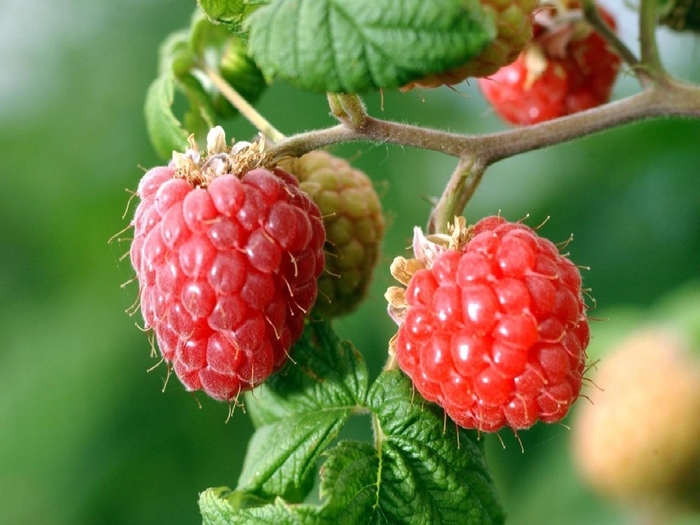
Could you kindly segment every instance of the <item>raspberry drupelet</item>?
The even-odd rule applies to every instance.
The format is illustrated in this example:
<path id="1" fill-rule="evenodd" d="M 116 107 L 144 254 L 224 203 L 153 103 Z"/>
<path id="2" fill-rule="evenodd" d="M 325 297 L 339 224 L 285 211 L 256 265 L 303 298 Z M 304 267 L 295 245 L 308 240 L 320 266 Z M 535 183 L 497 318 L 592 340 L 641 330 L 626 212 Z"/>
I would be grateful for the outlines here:
<path id="1" fill-rule="evenodd" d="M 416 259 L 397 258 L 391 271 L 407 288 L 391 287 L 387 293 L 390 313 L 400 326 L 390 345 L 398 365 L 412 380 L 419 393 L 428 400 L 439 404 L 459 426 L 493 432 L 507 426 L 517 430 L 529 428 L 539 420 L 548 423 L 561 421 L 579 394 L 586 361 L 585 349 L 589 340 L 589 330 L 579 270 L 552 242 L 539 236 L 531 228 L 519 223 L 511 223 L 500 217 L 487 217 L 468 229 L 459 224 L 448 246 L 433 243 L 417 229 L 414 245 Z"/>
<path id="2" fill-rule="evenodd" d="M 143 176 L 137 191 L 140 201 L 133 220 L 134 236 L 130 254 L 140 287 L 140 305 L 146 329 L 154 331 L 162 357 L 171 367 L 188 391 L 203 390 L 214 399 L 233 402 L 241 392 L 254 388 L 287 362 L 292 345 L 302 334 L 306 315 L 316 300 L 318 278 L 324 268 L 325 232 L 319 209 L 300 188 L 296 178 L 277 168 L 255 167 L 261 158 L 262 144 L 237 143 L 231 150 L 226 148 L 222 130 L 216 127 L 209 135 L 209 153 L 201 157 L 194 142 L 185 154 L 175 153 L 169 166 L 153 168 Z"/>

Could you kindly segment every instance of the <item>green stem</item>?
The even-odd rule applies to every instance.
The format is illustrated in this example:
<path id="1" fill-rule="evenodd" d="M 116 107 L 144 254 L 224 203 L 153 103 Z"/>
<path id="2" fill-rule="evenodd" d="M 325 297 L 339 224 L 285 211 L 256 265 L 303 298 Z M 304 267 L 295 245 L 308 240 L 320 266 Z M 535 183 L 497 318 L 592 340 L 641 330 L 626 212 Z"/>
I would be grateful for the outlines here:
<path id="1" fill-rule="evenodd" d="M 281 142 L 287 137 L 279 131 L 266 119 L 216 71 L 205 63 L 201 63 L 200 67 L 215 86 L 230 103 L 259 131 L 268 139 L 275 144 Z"/>
<path id="2" fill-rule="evenodd" d="M 379 492 L 381 485 L 381 481 L 383 462 L 382 445 L 386 437 L 376 414 L 372 413 L 371 417 L 374 436 L 374 444 L 377 454 L 379 466 L 377 470 L 376 485 L 377 486 L 375 508 L 379 507 L 380 504 L 379 499 Z"/>
<path id="3" fill-rule="evenodd" d="M 476 190 L 487 167 L 475 157 L 469 156 L 460 160 L 447 185 L 440 199 L 431 213 L 428 228 L 428 233 L 447 233 L 447 225 L 453 223 L 456 216 L 462 215 L 464 208 Z"/>
<path id="4" fill-rule="evenodd" d="M 658 81 L 666 78 L 666 73 L 661 60 L 657 44 L 656 36 L 656 32 L 658 17 L 658 8 L 656 0 L 641 0 L 639 22 L 639 32 L 641 56 L 641 61 L 643 65 L 654 77 Z"/>
<path id="5" fill-rule="evenodd" d="M 620 39 L 608 24 L 601 17 L 594 0 L 582 0 L 582 6 L 583 12 L 586 19 L 603 38 L 607 41 L 610 46 L 631 69 L 643 87 L 651 85 L 652 79 L 645 70 L 640 61 L 624 42 Z"/>
<path id="6" fill-rule="evenodd" d="M 346 94 L 328 93 L 328 99 L 331 110 L 331 114 L 347 126 L 356 130 L 361 130 L 366 126 L 368 117 L 365 104 L 357 94 Z"/>

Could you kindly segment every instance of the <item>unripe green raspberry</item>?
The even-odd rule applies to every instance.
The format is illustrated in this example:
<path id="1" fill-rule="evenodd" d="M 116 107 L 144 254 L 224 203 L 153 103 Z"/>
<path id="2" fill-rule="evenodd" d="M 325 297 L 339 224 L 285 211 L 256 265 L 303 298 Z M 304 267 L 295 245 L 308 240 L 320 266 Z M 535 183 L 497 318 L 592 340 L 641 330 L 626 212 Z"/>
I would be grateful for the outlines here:
<path id="1" fill-rule="evenodd" d="M 234 35 L 226 39 L 218 65 L 220 73 L 224 79 L 240 93 L 245 99 L 251 103 L 258 99 L 267 86 L 264 76 L 255 63 L 248 55 L 245 43 Z M 225 118 L 229 118 L 237 114 L 237 110 L 230 104 L 223 95 L 217 94 L 213 101 L 214 108 L 218 114 Z"/>
<path id="2" fill-rule="evenodd" d="M 430 75 L 407 85 L 402 89 L 406 91 L 415 87 L 434 88 L 443 85 L 454 85 L 470 77 L 484 77 L 492 74 L 502 67 L 513 62 L 525 47 L 532 37 L 533 27 L 531 18 L 534 10 L 538 4 L 538 0 L 518 0 L 514 2 L 502 0 L 481 0 L 482 7 L 493 16 L 496 22 L 497 34 L 496 39 L 478 55 L 465 64 L 441 73 Z"/>
<path id="3" fill-rule="evenodd" d="M 354 168 L 346 160 L 335 157 L 324 151 L 313 151 L 299 158 L 282 160 L 278 165 L 299 179 L 301 189 L 305 191 L 320 208 L 326 228 L 327 240 L 324 249 L 326 253 L 326 271 L 318 280 L 319 296 L 314 309 L 320 316 L 331 317 L 352 311 L 364 297 L 371 280 L 378 259 L 385 228 L 385 224 L 379 199 L 371 181 L 363 172 Z"/>
<path id="4" fill-rule="evenodd" d="M 659 2 L 660 10 L 660 14 L 659 23 L 678 31 L 691 30 L 696 32 L 700 32 L 700 0 L 667 0 Z"/>

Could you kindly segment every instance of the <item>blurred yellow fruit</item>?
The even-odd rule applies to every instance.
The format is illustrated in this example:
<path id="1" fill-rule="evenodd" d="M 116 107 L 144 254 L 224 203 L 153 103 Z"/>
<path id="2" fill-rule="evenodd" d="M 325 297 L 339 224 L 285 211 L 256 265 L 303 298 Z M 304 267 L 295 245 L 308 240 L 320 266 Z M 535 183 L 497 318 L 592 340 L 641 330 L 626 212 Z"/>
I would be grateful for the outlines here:
<path id="1" fill-rule="evenodd" d="M 591 403 L 581 404 L 573 423 L 573 456 L 578 470 L 591 487 L 604 496 L 617 501 L 652 508 L 700 507 L 700 361 L 690 351 L 690 345 L 680 332 L 669 327 L 648 325 L 633 333 L 611 350 L 598 366 L 592 377 L 596 387 L 590 395 Z"/>

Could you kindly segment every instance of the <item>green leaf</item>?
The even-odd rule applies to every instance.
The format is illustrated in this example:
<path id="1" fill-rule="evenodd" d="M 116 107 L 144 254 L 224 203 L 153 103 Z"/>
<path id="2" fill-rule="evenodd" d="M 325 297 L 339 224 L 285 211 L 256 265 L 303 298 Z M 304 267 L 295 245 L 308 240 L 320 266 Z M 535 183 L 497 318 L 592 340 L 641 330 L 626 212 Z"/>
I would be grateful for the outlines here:
<path id="1" fill-rule="evenodd" d="M 182 79 L 191 76 L 190 72 L 194 65 L 195 58 L 190 49 L 189 42 L 189 30 L 182 30 L 171 33 L 160 45 L 158 67 L 159 75 L 151 84 L 147 92 L 145 104 L 145 117 L 147 130 L 151 143 L 158 154 L 165 159 L 170 158 L 173 151 L 184 151 L 187 146 L 189 123 L 183 124 L 173 111 L 176 90 L 183 90 Z"/>
<path id="2" fill-rule="evenodd" d="M 189 33 L 189 40 L 191 51 L 194 55 L 205 59 L 205 53 L 209 50 L 218 50 L 228 38 L 236 38 L 226 27 L 212 21 L 201 9 L 197 8 L 191 17 Z"/>
<path id="3" fill-rule="evenodd" d="M 334 517 L 338 524 L 368 524 L 372 523 L 409 524 L 440 524 L 481 525 L 503 523 L 504 514 L 481 449 L 473 432 L 457 431 L 445 422 L 443 413 L 431 404 L 425 404 L 413 391 L 410 381 L 399 371 L 391 371 L 382 374 L 369 392 L 369 405 L 375 416 L 375 436 L 378 448 L 362 443 L 342 442 L 328 452 L 328 459 L 322 469 L 321 495 L 328 498 L 323 514 Z"/>
<path id="4" fill-rule="evenodd" d="M 234 35 L 224 26 L 213 24 L 207 16 L 198 8 L 193 15 L 190 26 L 189 45 L 192 56 L 202 63 L 206 63 L 209 67 L 218 72 L 225 81 L 250 103 L 254 103 L 267 87 L 267 83 L 262 73 L 254 62 L 248 55 L 246 43 L 240 38 Z M 218 90 L 212 83 L 200 77 L 209 96 L 210 102 L 209 106 L 215 115 L 224 118 L 232 118 L 239 113 Z"/>
<path id="5" fill-rule="evenodd" d="M 247 54 L 247 49 L 243 41 L 238 38 L 231 36 L 221 48 L 221 54 L 217 65 L 221 76 L 242 96 L 250 103 L 254 103 L 267 88 L 267 83 L 262 73 L 255 63 Z M 219 115 L 229 118 L 235 115 L 239 112 L 228 102 L 222 94 L 218 93 L 213 100 L 214 108 Z"/>
<path id="6" fill-rule="evenodd" d="M 250 103 L 254 103 L 264 91 L 267 86 L 264 76 L 255 63 L 248 55 L 246 43 L 240 38 L 232 34 L 223 26 L 213 24 L 198 8 L 191 21 L 190 47 L 192 53 L 215 70 L 242 96 Z M 234 117 L 238 112 L 213 85 L 208 89 L 211 93 L 212 107 L 216 114 L 226 118 Z"/>
<path id="7" fill-rule="evenodd" d="M 150 86 L 146 96 L 145 113 L 147 130 L 152 144 L 157 153 L 164 158 L 170 158 L 173 151 L 184 151 L 187 147 L 187 139 L 190 134 L 203 138 L 208 130 L 216 124 L 216 118 L 210 97 L 197 78 L 189 73 L 177 79 L 172 71 L 164 71 Z M 178 119 L 173 110 L 176 90 L 180 92 L 186 97 L 188 104 L 182 122 Z"/>
<path id="8" fill-rule="evenodd" d="M 185 90 L 181 80 L 191 76 L 190 72 L 195 65 L 195 57 L 190 48 L 190 30 L 180 30 L 172 33 L 164 40 L 159 49 L 158 71 L 159 75 L 151 84 L 147 92 L 145 104 L 145 116 L 147 131 L 152 144 L 157 153 L 164 158 L 170 158 L 173 150 L 184 151 L 187 146 L 187 138 L 190 133 L 188 123 L 183 124 L 173 111 L 176 89 Z M 194 86 L 190 85 L 189 91 L 194 90 Z M 190 97 L 194 99 L 194 94 L 190 92 Z"/>
<path id="9" fill-rule="evenodd" d="M 335 447 L 327 452 L 328 459 L 321 468 L 321 489 L 320 494 L 322 499 L 330 498 L 324 509 L 324 514 L 328 516 L 337 516 L 338 523 L 359 524 L 372 522 L 370 517 L 374 516 L 372 520 L 382 515 L 380 507 L 379 492 L 381 469 L 380 457 L 372 444 L 352 441 L 342 441 Z"/>
<path id="10" fill-rule="evenodd" d="M 232 491 L 225 487 L 208 489 L 199 495 L 199 506 L 204 525 L 310 525 L 318 522 L 317 510 L 309 506 L 296 506 L 285 503 L 282 499 L 278 498 L 272 503 L 264 504 L 247 494 L 239 491 Z"/>
<path id="11" fill-rule="evenodd" d="M 352 412 L 364 405 L 367 389 L 367 371 L 361 356 L 349 342 L 340 341 L 328 322 L 309 323 L 300 341 L 294 347 L 292 357 L 295 362 L 271 378 L 253 394 L 246 396 L 246 408 L 257 428 L 249 447 L 237 488 L 267 499 L 279 495 L 288 501 L 301 501 L 312 488 L 318 461 L 323 451 L 331 444 Z"/>
<path id="12" fill-rule="evenodd" d="M 186 151 L 188 134 L 182 126 L 181 122 L 176 118 L 172 110 L 175 88 L 175 78 L 172 72 L 165 72 L 156 78 L 150 86 L 147 92 L 145 104 L 145 117 L 147 130 L 151 143 L 158 154 L 164 158 L 169 158 L 173 151 Z"/>
<path id="13" fill-rule="evenodd" d="M 477 0 L 352 0 L 277 0 L 251 13 L 244 26 L 249 30 L 249 49 L 255 61 L 268 78 L 279 77 L 306 89 L 325 92 L 358 92 L 371 89 L 399 87 L 413 80 L 463 64 L 476 55 L 495 38 L 495 27 L 492 17 L 486 15 Z"/>
<path id="14" fill-rule="evenodd" d="M 215 22 L 223 24 L 228 30 L 239 36 L 244 37 L 245 34 L 241 27 L 246 18 L 259 7 L 266 4 L 272 0 L 197 0 L 198 5 L 206 14 L 208 18 Z"/>
<path id="15" fill-rule="evenodd" d="M 158 66 L 159 74 L 164 74 L 171 72 L 178 78 L 188 74 L 195 65 L 195 55 L 191 52 L 190 45 L 190 31 L 186 29 L 177 31 L 168 35 L 161 45 L 159 51 L 159 57 Z"/>
<path id="16" fill-rule="evenodd" d="M 186 97 L 189 104 L 184 116 L 184 126 L 190 133 L 194 133 L 198 137 L 203 138 L 211 128 L 215 126 L 217 122 L 210 95 L 205 89 L 199 79 L 193 75 L 187 75 L 178 80 L 177 86 Z"/>
<path id="17" fill-rule="evenodd" d="M 194 134 L 202 144 L 208 130 L 217 125 L 219 118 L 231 118 L 238 113 L 202 71 L 202 64 L 206 64 L 218 73 L 249 102 L 254 102 L 265 89 L 267 85 L 261 71 L 247 54 L 247 49 L 244 42 L 229 32 L 225 27 L 214 24 L 197 8 L 192 17 L 189 28 L 171 33 L 162 43 L 159 50 L 158 77 L 153 83 L 147 95 L 146 106 L 146 123 L 151 141 L 158 154 L 169 159 L 173 150 L 183 151 L 189 135 Z M 184 95 L 187 102 L 181 120 L 173 111 L 175 96 L 178 92 Z"/>

